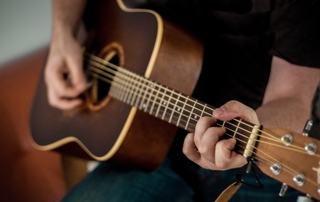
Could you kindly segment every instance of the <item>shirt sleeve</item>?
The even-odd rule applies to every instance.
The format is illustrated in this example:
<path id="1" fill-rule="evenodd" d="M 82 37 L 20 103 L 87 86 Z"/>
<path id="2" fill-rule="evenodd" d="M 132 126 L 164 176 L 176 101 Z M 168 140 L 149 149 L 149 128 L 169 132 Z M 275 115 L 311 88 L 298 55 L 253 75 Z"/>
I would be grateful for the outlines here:
<path id="1" fill-rule="evenodd" d="M 291 63 L 298 65 L 312 67 L 316 67 L 320 68 L 320 0 L 290 0 L 285 2 L 277 2 L 275 8 L 270 17 L 270 31 L 274 36 L 274 42 L 270 54 L 286 60 Z"/>

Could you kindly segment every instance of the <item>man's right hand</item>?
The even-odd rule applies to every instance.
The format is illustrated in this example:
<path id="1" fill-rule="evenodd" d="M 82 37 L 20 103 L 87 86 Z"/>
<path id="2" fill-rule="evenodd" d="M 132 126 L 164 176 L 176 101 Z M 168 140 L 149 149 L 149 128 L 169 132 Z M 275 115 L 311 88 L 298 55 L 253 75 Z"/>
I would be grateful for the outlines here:
<path id="1" fill-rule="evenodd" d="M 83 58 L 83 54 L 80 45 L 74 37 L 70 34 L 65 34 L 62 36 L 53 38 L 51 42 L 50 50 L 49 55 L 45 69 L 45 80 L 47 87 L 48 96 L 48 100 L 50 105 L 58 108 L 64 110 L 72 109 L 82 104 L 83 100 L 78 96 L 86 90 L 87 84 L 86 78 L 84 74 L 82 66 Z"/>

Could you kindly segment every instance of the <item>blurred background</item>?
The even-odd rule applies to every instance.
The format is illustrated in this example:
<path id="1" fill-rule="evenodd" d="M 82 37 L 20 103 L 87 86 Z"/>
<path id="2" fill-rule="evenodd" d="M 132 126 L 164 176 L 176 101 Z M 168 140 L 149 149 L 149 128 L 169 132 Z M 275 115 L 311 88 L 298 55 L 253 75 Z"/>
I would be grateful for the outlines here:
<path id="1" fill-rule="evenodd" d="M 0 0 L 0 67 L 3 64 L 40 47 L 48 43 L 50 39 L 51 21 L 51 0 L 46 0 Z"/>

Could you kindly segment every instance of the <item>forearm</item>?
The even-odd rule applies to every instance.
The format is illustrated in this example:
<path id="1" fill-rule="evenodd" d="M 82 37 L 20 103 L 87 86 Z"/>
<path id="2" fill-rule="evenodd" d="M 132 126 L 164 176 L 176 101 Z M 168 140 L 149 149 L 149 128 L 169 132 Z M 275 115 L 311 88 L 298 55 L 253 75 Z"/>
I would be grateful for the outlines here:
<path id="1" fill-rule="evenodd" d="M 289 129 L 290 130 L 301 133 L 306 122 L 311 117 L 312 101 L 320 80 L 320 70 L 316 68 L 305 67 L 292 64 L 282 59 L 274 57 L 272 63 L 272 68 L 268 84 L 262 106 L 256 110 L 260 123 L 265 127 L 269 128 L 273 127 Z"/>
<path id="2" fill-rule="evenodd" d="M 256 110 L 259 120 L 262 125 L 267 128 L 282 128 L 291 130 L 295 132 L 301 133 L 306 122 L 310 118 L 311 112 L 311 103 L 301 103 L 300 101 L 293 98 L 283 98 L 275 100 L 266 103 Z"/>
<path id="3" fill-rule="evenodd" d="M 66 33 L 76 35 L 77 32 L 79 27 L 84 9 L 86 5 L 86 0 L 52 0 L 52 35 L 53 37 L 57 35 L 58 36 L 62 33 Z"/>

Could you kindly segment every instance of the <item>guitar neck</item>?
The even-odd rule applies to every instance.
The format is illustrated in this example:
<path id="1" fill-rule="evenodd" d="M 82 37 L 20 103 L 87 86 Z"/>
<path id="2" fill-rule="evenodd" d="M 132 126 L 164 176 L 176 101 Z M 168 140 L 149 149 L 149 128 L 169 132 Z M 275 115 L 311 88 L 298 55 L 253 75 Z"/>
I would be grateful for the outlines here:
<path id="1" fill-rule="evenodd" d="M 194 132 L 196 123 L 200 117 L 212 115 L 214 108 L 193 98 L 176 91 L 170 88 L 147 79 L 143 77 L 124 69 L 120 68 L 115 77 L 110 91 L 110 95 L 115 98 L 124 102 L 156 117 L 191 132 Z"/>
<path id="2" fill-rule="evenodd" d="M 168 87 L 153 81 L 128 70 L 95 57 L 95 61 L 89 61 L 91 73 L 92 77 L 102 80 L 111 84 L 109 95 L 127 104 L 137 108 L 142 111 L 176 126 L 190 132 L 194 132 L 197 121 L 204 116 L 212 116 L 213 112 L 215 108 L 207 104 Z M 253 124 L 240 119 L 234 119 L 230 121 L 224 121 L 218 120 L 215 125 L 217 126 L 226 128 L 226 136 L 228 137 L 237 139 L 237 146 L 236 150 L 243 155 L 248 156 L 252 153 L 254 142 L 249 142 L 257 137 L 251 137 L 253 131 L 259 128 Z M 248 152 L 248 146 L 251 147 Z"/>

